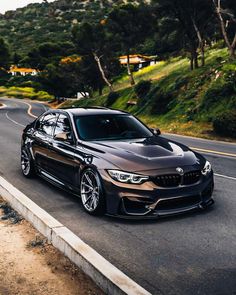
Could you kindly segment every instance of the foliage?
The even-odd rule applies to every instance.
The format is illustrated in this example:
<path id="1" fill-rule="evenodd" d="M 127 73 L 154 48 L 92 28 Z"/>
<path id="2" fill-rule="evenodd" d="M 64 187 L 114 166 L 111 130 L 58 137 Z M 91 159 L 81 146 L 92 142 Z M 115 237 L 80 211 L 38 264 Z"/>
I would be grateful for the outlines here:
<path id="1" fill-rule="evenodd" d="M 17 87 L 11 86 L 13 87 L 5 88 L 0 88 L 0 91 L 1 95 L 22 99 L 24 98 L 28 99 L 44 101 L 49 101 L 53 99 L 53 96 L 49 95 L 47 92 L 43 91 L 37 91 L 33 88 L 29 87 Z"/>
<path id="2" fill-rule="evenodd" d="M 115 68 L 114 63 L 114 59 L 111 54 L 113 53 L 112 46 L 113 43 L 102 24 L 95 24 L 83 23 L 82 25 L 74 27 L 72 32 L 73 36 L 73 41 L 77 49 L 78 53 L 84 56 L 91 57 L 98 68 L 100 73 L 99 74 L 100 78 L 106 83 L 112 92 L 112 86 L 110 80 L 109 82 L 109 78 L 116 73 L 112 72 Z M 96 78 L 100 81 L 99 77 Z"/>
<path id="3" fill-rule="evenodd" d="M 26 7 L 5 13 L 5 15 L 0 15 L 0 34 L 9 44 L 13 52 L 16 52 L 24 57 L 30 51 L 34 48 L 38 48 L 41 44 L 46 43 L 50 40 L 51 43 L 70 42 L 71 40 L 71 28 L 76 25 L 85 21 L 89 23 L 93 23 L 105 18 L 104 17 L 112 7 L 114 3 L 108 0 L 98 1 L 88 1 L 84 0 L 80 1 L 68 0 L 59 0 L 57 1 L 31 4 Z"/>
<path id="4" fill-rule="evenodd" d="M 136 84 L 134 88 L 135 92 L 138 97 L 138 104 L 139 106 L 143 106 L 145 103 L 147 99 L 147 96 L 151 88 L 152 82 L 149 80 L 141 80 Z"/>
<path id="5" fill-rule="evenodd" d="M 170 103 L 173 99 L 173 97 L 171 93 L 167 93 L 163 91 L 159 91 L 158 91 L 155 96 L 155 101 L 154 99 L 150 107 L 150 113 L 153 114 L 164 114 L 170 109 L 169 105 Z M 158 89 L 159 90 L 159 86 Z"/>
<path id="6" fill-rule="evenodd" d="M 150 91 L 151 87 L 152 84 L 150 80 L 142 80 L 137 83 L 139 84 L 136 84 L 134 90 L 135 88 L 135 92 L 140 99 L 145 98 L 145 97 L 148 93 Z"/>
<path id="7" fill-rule="evenodd" d="M 220 83 L 220 78 L 227 83 L 234 81 L 234 62 L 230 61 L 226 59 L 227 53 L 226 49 L 216 50 L 212 50 L 206 53 L 206 66 L 190 72 L 187 63 L 186 59 L 175 58 L 168 62 L 157 64 L 151 69 L 146 68 L 135 74 L 137 79 L 142 80 L 147 78 L 152 80 L 152 87 L 147 95 L 145 105 L 127 106 L 127 102 L 135 99 L 134 87 L 130 87 L 126 81 L 127 77 L 121 77 L 120 81 L 116 81 L 115 88 L 120 95 L 118 99 L 112 105 L 112 107 L 128 111 L 138 116 L 151 126 L 163 128 L 167 132 L 182 133 L 193 136 L 213 137 L 213 132 L 212 122 L 217 117 L 222 114 L 236 108 L 236 96 L 235 92 L 230 95 L 222 95 L 219 87 L 216 102 L 209 103 L 209 108 L 202 107 L 203 103 L 207 103 L 207 98 L 211 99 L 206 93 L 215 84 Z M 104 105 L 107 95 L 100 96 L 96 95 L 93 100 L 85 100 L 77 103 L 77 107 L 86 104 L 86 106 L 95 105 Z M 219 65 L 218 60 L 220 56 L 223 62 Z"/>
<path id="8" fill-rule="evenodd" d="M 10 54 L 9 49 L 5 41 L 3 40 L 5 39 L 0 38 L 0 68 L 3 67 L 3 68 L 7 68 L 9 65 L 10 58 Z"/>
<path id="9" fill-rule="evenodd" d="M 135 83 L 132 72 L 129 62 L 129 56 L 131 53 L 132 49 L 136 48 L 139 44 L 146 40 L 146 38 L 151 35 L 152 31 L 153 18 L 150 10 L 150 6 L 143 3 L 139 5 L 135 5 L 128 3 L 114 8 L 110 13 L 108 17 L 108 28 L 112 35 L 114 39 L 119 41 L 120 48 L 125 55 L 127 55 L 127 66 L 128 74 L 130 77 L 131 86 Z"/>
<path id="10" fill-rule="evenodd" d="M 66 42 L 53 43 L 51 42 L 47 42 L 39 45 L 39 46 L 40 47 L 31 49 L 26 57 L 20 61 L 21 64 L 41 70 L 44 70 L 48 64 L 53 64 L 55 65 L 59 63 L 61 59 L 70 55 L 75 51 L 75 49 L 72 43 Z"/>
<path id="11" fill-rule="evenodd" d="M 229 111 L 222 114 L 215 118 L 213 122 L 213 127 L 215 132 L 220 135 L 232 137 L 236 138 L 236 112 L 235 110 L 233 111 Z"/>
<path id="12" fill-rule="evenodd" d="M 106 106 L 109 107 L 113 105 L 117 100 L 119 97 L 120 96 L 118 92 L 110 92 L 108 95 L 106 103 Z"/>

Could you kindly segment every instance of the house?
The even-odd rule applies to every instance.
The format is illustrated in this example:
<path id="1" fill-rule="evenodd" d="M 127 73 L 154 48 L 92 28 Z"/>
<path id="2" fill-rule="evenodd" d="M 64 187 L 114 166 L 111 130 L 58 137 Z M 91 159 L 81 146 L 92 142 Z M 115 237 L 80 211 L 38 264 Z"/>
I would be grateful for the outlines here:
<path id="1" fill-rule="evenodd" d="M 139 54 L 133 54 L 129 56 L 130 61 L 130 65 L 132 65 L 134 66 L 134 70 L 138 70 L 147 66 L 153 65 L 157 63 L 156 56 L 147 56 Z M 127 65 L 127 55 L 123 56 L 120 56 L 119 58 L 121 66 L 122 65 Z"/>
<path id="2" fill-rule="evenodd" d="M 39 71 L 35 69 L 29 68 L 19 68 L 16 66 L 11 66 L 11 67 L 8 73 L 9 73 L 13 76 L 15 76 L 19 75 L 24 76 L 29 75 L 34 76 L 38 75 Z"/>

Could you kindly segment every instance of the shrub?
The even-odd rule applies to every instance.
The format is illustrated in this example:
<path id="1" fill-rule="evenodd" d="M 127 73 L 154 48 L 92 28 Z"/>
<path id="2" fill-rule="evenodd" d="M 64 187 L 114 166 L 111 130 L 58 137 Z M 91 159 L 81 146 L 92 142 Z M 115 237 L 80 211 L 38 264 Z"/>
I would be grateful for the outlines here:
<path id="1" fill-rule="evenodd" d="M 205 93 L 203 97 L 203 100 L 201 105 L 201 109 L 210 109 L 212 106 L 212 104 L 216 103 L 222 100 L 223 99 L 230 97 L 235 94 L 234 84 L 233 81 L 230 81 L 223 78 L 219 78 L 210 85 L 208 89 Z"/>
<path id="2" fill-rule="evenodd" d="M 110 92 L 107 98 L 106 105 L 108 107 L 109 107 L 114 104 L 119 97 L 119 93 L 115 92 Z"/>
<path id="3" fill-rule="evenodd" d="M 161 91 L 155 95 L 155 99 L 151 105 L 151 109 L 150 110 L 151 114 L 162 114 L 166 113 L 169 109 L 169 106 L 172 101 L 173 101 L 173 95 L 172 97 L 171 93 L 165 93 Z"/>
<path id="4" fill-rule="evenodd" d="M 222 114 L 220 115 L 213 120 L 213 127 L 215 132 L 220 135 L 229 136 L 235 138 L 236 138 L 236 111 L 229 111 Z"/>
<path id="5" fill-rule="evenodd" d="M 35 91 L 35 89 L 30 87 L 16 87 L 14 86 L 7 89 L 6 90 L 5 94 L 10 97 L 14 97 L 16 98 L 23 99 L 25 98 L 35 100 L 35 99 L 45 101 L 49 101 L 53 99 L 53 96 L 44 91 Z"/>
<path id="6" fill-rule="evenodd" d="M 152 84 L 150 80 L 142 80 L 140 81 L 136 84 L 134 89 L 137 96 L 142 99 L 143 97 L 144 99 L 146 95 L 147 95 L 150 90 Z"/>

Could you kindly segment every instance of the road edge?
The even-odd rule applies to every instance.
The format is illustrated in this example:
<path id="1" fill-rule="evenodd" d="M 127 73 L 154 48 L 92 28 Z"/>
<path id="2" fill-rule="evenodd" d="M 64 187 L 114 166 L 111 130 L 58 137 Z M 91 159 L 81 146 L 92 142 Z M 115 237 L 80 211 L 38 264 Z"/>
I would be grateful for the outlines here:
<path id="1" fill-rule="evenodd" d="M 2 103 L 0 105 L 0 109 L 5 109 L 6 107 L 6 105 Z"/>
<path id="2" fill-rule="evenodd" d="M 83 241 L 71 231 L 48 213 L 40 207 L 25 195 L 6 180 L 0 176 L 0 194 L 4 200 L 6 200 L 12 207 L 15 210 L 19 213 L 37 229 L 40 233 L 44 235 L 53 246 L 59 250 L 81 269 L 86 274 L 107 294 L 112 294 L 116 295 L 120 294 L 139 295 L 151 295 L 151 294 L 118 269 Z"/>

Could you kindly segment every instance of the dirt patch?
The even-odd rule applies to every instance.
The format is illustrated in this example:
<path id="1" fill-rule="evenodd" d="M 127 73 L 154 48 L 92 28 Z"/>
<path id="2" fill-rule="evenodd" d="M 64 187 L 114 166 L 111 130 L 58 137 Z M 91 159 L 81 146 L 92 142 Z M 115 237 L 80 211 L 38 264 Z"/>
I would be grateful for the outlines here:
<path id="1" fill-rule="evenodd" d="M 27 222 L 13 210 L 0 198 L 0 266 L 0 294 L 9 295 L 15 294 L 19 295 L 23 295 L 27 294 L 32 295 L 56 295 L 60 294 L 67 295 L 94 294 L 98 295 L 103 293 L 93 282 L 72 263 L 57 250 L 52 245 L 48 244 L 46 239 L 41 235 Z"/>

